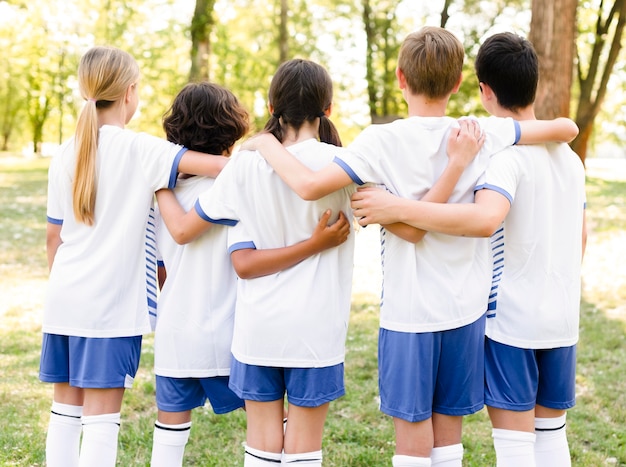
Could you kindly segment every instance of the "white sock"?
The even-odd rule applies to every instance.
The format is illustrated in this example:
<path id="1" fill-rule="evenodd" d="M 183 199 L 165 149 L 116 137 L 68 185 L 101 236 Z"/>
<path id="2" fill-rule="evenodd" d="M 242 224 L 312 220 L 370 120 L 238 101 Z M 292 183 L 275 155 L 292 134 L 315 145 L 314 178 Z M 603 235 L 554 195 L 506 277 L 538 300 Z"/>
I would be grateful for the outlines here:
<path id="1" fill-rule="evenodd" d="M 157 421 L 154 428 L 151 462 L 151 467 L 178 467 L 183 465 L 184 450 L 190 435 L 191 422 L 181 424 L 173 425 L 164 424 Z"/>
<path id="2" fill-rule="evenodd" d="M 394 455 L 392 458 L 392 467 L 428 467 L 432 466 L 430 458 L 418 457 L 402 455 Z"/>
<path id="3" fill-rule="evenodd" d="M 535 434 L 521 431 L 498 429 L 493 428 L 492 433 L 497 461 L 497 467 L 535 467 L 534 447 L 535 441 Z"/>
<path id="4" fill-rule="evenodd" d="M 52 401 L 51 411 L 46 440 L 46 464 L 50 467 L 78 467 L 79 455 L 80 439 L 82 428 L 81 418 L 82 414 L 82 406 L 75 406 Z"/>
<path id="5" fill-rule="evenodd" d="M 288 454 L 284 453 L 282 458 L 283 460 L 283 465 L 287 465 L 298 466 L 302 465 L 318 467 L 322 467 L 322 451 L 320 450 L 318 451 L 303 453 Z"/>
<path id="6" fill-rule="evenodd" d="M 535 418 L 535 431 L 536 437 L 535 452 L 536 466 L 541 467 L 548 466 L 571 467 L 571 460 L 566 431 L 566 414 L 561 417 L 553 418 Z"/>
<path id="7" fill-rule="evenodd" d="M 431 465 L 439 467 L 462 467 L 463 451 L 463 444 L 457 444 L 455 445 L 451 445 L 433 448 L 431 452 Z"/>
<path id="8" fill-rule="evenodd" d="M 267 452 L 255 449 L 245 445 L 244 467 L 254 467 L 277 466 L 281 466 L 282 453 L 277 453 Z"/>
<path id="9" fill-rule="evenodd" d="M 107 414 L 88 416 L 82 416 L 83 433 L 83 437 L 81 446 L 79 467 L 114 467 L 116 463 L 117 451 L 117 444 L 120 425 L 120 413 L 115 413 L 111 414 Z"/>

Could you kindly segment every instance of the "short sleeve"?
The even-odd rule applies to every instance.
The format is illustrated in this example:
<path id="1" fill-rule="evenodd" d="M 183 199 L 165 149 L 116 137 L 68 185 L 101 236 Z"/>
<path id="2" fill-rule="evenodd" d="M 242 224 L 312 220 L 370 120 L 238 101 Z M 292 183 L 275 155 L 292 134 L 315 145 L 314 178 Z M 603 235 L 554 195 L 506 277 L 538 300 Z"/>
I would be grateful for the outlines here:
<path id="1" fill-rule="evenodd" d="M 69 175 L 66 171 L 61 154 L 54 156 L 51 161 L 48 172 L 47 207 L 47 222 L 61 226 L 67 214 L 65 210 L 67 204 L 65 201 L 71 190 L 71 180 Z"/>
<path id="2" fill-rule="evenodd" d="M 235 225 L 239 221 L 238 206 L 240 195 L 237 188 L 236 169 L 237 162 L 235 156 L 225 167 L 219 175 L 210 189 L 200 194 L 194 208 L 200 217 L 209 222 L 231 226 Z"/>
<path id="3" fill-rule="evenodd" d="M 174 188 L 175 185 L 179 162 L 186 150 L 186 148 L 157 137 L 143 133 L 137 134 L 136 144 L 139 146 L 136 151 L 140 161 L 142 172 L 148 183 L 154 191 L 165 188 Z"/>
<path id="4" fill-rule="evenodd" d="M 520 135 L 519 123 L 511 118 L 487 117 L 478 119 L 482 130 L 485 134 L 485 142 L 482 150 L 489 154 L 495 154 L 502 150 L 515 144 L 518 142 Z"/>
<path id="5" fill-rule="evenodd" d="M 487 189 L 495 191 L 503 195 L 512 203 L 516 193 L 519 182 L 520 174 L 516 156 L 512 151 L 504 150 L 492 156 L 485 172 L 479 181 L 475 191 L 483 189 Z"/>
<path id="6" fill-rule="evenodd" d="M 238 224 L 228 230 L 228 253 L 230 254 L 235 251 L 243 249 L 256 249 L 256 246 L 245 227 L 240 221 Z"/>

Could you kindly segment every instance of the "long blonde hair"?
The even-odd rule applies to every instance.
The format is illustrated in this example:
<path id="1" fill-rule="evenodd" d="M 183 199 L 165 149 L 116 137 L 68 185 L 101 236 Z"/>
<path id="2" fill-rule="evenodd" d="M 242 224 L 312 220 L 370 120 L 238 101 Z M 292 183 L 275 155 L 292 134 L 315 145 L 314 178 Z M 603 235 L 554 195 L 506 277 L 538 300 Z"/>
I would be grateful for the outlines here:
<path id="1" fill-rule="evenodd" d="M 83 98 L 87 101 L 82 110 L 78 119 L 75 136 L 76 165 L 73 186 L 73 209 L 76 220 L 89 225 L 94 225 L 95 218 L 96 189 L 97 185 L 96 174 L 96 155 L 98 143 L 98 120 L 97 109 L 104 109 L 109 107 L 124 98 L 129 86 L 137 82 L 139 75 L 139 69 L 137 63 L 131 55 L 117 48 L 101 46 L 97 46 L 90 49 L 81 59 L 78 71 L 79 90 Z"/>

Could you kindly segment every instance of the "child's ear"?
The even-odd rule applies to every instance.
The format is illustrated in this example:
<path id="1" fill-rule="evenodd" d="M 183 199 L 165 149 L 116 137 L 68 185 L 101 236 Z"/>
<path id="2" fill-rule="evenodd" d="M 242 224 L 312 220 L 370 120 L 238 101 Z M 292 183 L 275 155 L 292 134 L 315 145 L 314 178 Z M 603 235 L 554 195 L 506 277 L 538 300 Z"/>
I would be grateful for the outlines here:
<path id="1" fill-rule="evenodd" d="M 453 88 L 452 92 L 453 94 L 457 93 L 461 85 L 462 81 L 462 74 L 460 74 L 458 79 L 454 87 Z"/>
<path id="2" fill-rule="evenodd" d="M 480 82 L 479 85 L 480 91 L 484 100 L 488 101 L 495 100 L 495 94 L 490 86 L 484 83 L 485 82 Z"/>
<path id="3" fill-rule="evenodd" d="M 406 78 L 403 72 L 400 68 L 396 67 L 396 76 L 398 81 L 398 85 L 400 89 L 405 89 L 407 86 L 406 82 Z"/>

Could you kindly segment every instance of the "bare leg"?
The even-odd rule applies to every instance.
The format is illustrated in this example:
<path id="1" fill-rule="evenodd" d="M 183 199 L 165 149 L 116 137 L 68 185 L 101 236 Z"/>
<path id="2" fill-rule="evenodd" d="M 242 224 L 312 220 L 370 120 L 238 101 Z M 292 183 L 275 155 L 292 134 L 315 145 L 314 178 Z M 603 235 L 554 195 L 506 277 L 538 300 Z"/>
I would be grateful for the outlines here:
<path id="1" fill-rule="evenodd" d="M 323 429 L 329 408 L 330 403 L 326 403 L 318 407 L 304 407 L 289 405 L 289 416 L 284 441 L 284 449 L 285 453 L 303 453 L 317 451 L 321 450 L 322 446 Z"/>
<path id="2" fill-rule="evenodd" d="M 434 444 L 433 423 L 432 418 L 419 422 L 411 422 L 398 418 L 394 417 L 394 424 L 396 435 L 396 454 L 407 456 L 429 458 Z"/>
<path id="3" fill-rule="evenodd" d="M 246 441 L 248 446 L 262 451 L 276 453 L 281 453 L 283 449 L 283 441 L 284 437 L 283 428 L 283 424 L 284 404 L 282 399 L 269 402 L 245 401 L 247 420 L 247 432 Z M 288 426 L 292 424 L 292 414 L 290 411 Z"/>

